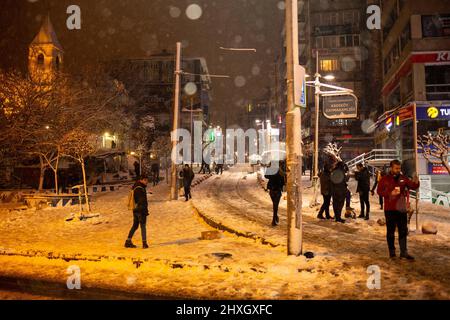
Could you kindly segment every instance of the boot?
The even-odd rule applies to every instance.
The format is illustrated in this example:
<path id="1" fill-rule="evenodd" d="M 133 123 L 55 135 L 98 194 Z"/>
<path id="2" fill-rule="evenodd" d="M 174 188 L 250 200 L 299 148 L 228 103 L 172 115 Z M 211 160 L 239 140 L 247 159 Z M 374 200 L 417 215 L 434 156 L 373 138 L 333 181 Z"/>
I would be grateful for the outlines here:
<path id="1" fill-rule="evenodd" d="M 126 240 L 125 247 L 126 248 L 137 248 L 132 242 L 132 240 Z"/>
<path id="2" fill-rule="evenodd" d="M 273 218 L 272 225 L 274 227 L 278 226 L 279 222 L 279 220 L 278 216 L 274 216 Z"/>
<path id="3" fill-rule="evenodd" d="M 368 213 L 365 217 L 366 222 L 367 221 L 370 220 L 370 217 Z"/>
<path id="4" fill-rule="evenodd" d="M 346 221 L 340 217 L 337 217 L 336 220 L 336 222 L 341 223 L 345 223 Z"/>
<path id="5" fill-rule="evenodd" d="M 415 258 L 407 253 L 403 254 L 401 254 L 400 258 L 402 259 L 411 260 L 409 261 L 414 261 L 415 259 Z"/>
<path id="6" fill-rule="evenodd" d="M 147 241 L 143 241 L 143 249 L 148 249 L 149 247 Z"/>
<path id="7" fill-rule="evenodd" d="M 316 217 L 321 220 L 325 220 L 324 216 L 322 215 L 324 214 L 320 214 Z"/>

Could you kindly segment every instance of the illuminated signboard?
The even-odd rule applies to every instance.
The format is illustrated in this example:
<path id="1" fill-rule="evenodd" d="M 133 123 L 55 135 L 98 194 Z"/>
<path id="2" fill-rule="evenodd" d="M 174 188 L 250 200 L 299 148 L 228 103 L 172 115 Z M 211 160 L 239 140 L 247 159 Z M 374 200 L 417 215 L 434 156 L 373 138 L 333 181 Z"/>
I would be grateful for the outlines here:
<path id="1" fill-rule="evenodd" d="M 444 165 L 438 164 L 429 163 L 429 174 L 434 175 L 449 175 L 448 171 L 447 170 Z"/>
<path id="2" fill-rule="evenodd" d="M 436 120 L 450 120 L 450 106 L 439 106 L 429 105 L 427 106 L 418 106 L 417 109 L 417 119 L 420 120 L 429 120 L 427 121 Z"/>

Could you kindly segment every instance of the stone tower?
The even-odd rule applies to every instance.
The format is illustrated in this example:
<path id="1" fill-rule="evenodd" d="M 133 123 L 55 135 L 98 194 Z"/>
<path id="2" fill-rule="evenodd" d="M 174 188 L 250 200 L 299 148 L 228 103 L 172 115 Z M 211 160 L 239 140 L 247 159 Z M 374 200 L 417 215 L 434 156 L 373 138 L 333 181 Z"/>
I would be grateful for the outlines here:
<path id="1" fill-rule="evenodd" d="M 49 16 L 48 14 L 41 27 L 39 32 L 35 37 L 29 47 L 29 72 L 33 80 L 51 80 L 55 75 L 58 72 L 62 69 L 63 64 L 64 52 L 62 47 L 58 40 Z"/>

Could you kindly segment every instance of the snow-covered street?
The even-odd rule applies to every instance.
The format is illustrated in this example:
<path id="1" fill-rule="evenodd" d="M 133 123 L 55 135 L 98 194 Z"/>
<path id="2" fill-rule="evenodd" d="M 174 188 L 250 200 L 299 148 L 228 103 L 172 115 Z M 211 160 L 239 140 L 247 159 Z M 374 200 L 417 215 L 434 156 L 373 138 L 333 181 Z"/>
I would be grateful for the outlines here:
<path id="1" fill-rule="evenodd" d="M 315 219 L 316 211 L 308 207 L 311 196 L 310 188 L 304 191 L 304 250 L 315 253 L 315 259 L 286 256 L 286 202 L 282 200 L 281 225 L 276 228 L 271 227 L 271 200 L 258 183 L 256 174 L 232 170 L 221 176 L 213 176 L 193 189 L 193 201 L 168 202 L 168 186 L 163 184 L 152 190 L 148 228 L 150 249 L 124 249 L 123 245 L 132 221 L 131 213 L 126 210 L 127 190 L 96 196 L 92 209 L 101 216 L 84 222 L 78 221 L 66 222 L 65 218 L 72 212 L 68 209 L 50 209 L 35 211 L 0 213 L 0 296 L 7 297 L 9 293 L 2 293 L 1 279 L 5 277 L 52 283 L 66 291 L 67 268 L 74 265 L 80 267 L 82 288 L 111 290 L 133 294 L 138 298 L 145 296 L 166 298 L 183 297 L 203 299 L 432 299 L 450 299 L 450 252 L 448 248 L 450 212 L 442 210 L 428 215 L 426 211 L 421 218 L 438 221 L 438 236 L 412 235 L 409 240 L 411 251 L 418 259 L 413 263 L 388 259 L 384 228 L 375 223 L 382 213 L 376 209 L 370 222 L 353 220 L 344 225 Z M 201 232 L 215 230 L 199 216 L 222 225 L 231 232 L 222 232 L 219 240 L 200 240 Z M 368 266 L 379 266 L 381 273 L 381 290 L 371 290 L 367 288 Z M 141 247 L 140 236 L 137 232 L 134 243 Z M 33 294 L 33 286 L 29 285 L 23 291 Z M 238 236 L 231 231 L 247 236 Z"/>

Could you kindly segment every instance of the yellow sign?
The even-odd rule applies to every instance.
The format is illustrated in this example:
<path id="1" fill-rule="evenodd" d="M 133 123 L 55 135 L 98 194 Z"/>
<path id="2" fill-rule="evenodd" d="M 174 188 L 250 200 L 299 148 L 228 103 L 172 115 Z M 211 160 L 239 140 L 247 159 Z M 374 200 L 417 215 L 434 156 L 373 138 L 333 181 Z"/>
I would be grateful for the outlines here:
<path id="1" fill-rule="evenodd" d="M 435 107 L 434 106 L 430 106 L 427 111 L 428 116 L 429 118 L 434 119 L 438 118 L 439 114 L 439 110 Z"/>

